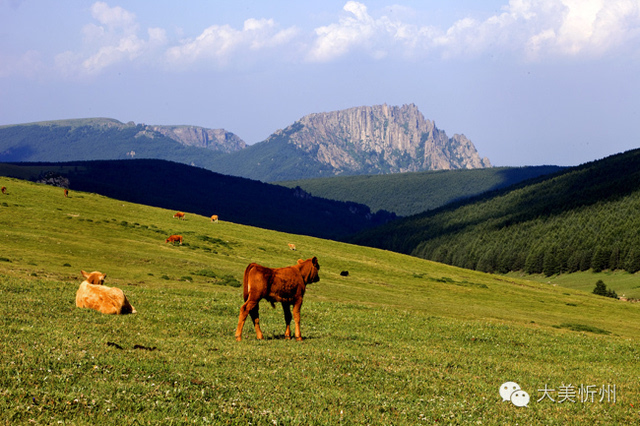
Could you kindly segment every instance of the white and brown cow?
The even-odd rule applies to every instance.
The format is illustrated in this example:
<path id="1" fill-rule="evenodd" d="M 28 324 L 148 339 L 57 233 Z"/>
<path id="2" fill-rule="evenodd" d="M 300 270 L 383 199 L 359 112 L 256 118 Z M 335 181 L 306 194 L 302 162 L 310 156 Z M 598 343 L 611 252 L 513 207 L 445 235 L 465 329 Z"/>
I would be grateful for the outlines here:
<path id="1" fill-rule="evenodd" d="M 135 309 L 129 302 L 121 289 L 109 287 L 103 285 L 106 274 L 96 271 L 89 273 L 80 271 L 85 279 L 81 284 L 76 294 L 76 306 L 80 308 L 88 308 L 93 309 L 105 314 L 122 314 L 137 313 Z"/>

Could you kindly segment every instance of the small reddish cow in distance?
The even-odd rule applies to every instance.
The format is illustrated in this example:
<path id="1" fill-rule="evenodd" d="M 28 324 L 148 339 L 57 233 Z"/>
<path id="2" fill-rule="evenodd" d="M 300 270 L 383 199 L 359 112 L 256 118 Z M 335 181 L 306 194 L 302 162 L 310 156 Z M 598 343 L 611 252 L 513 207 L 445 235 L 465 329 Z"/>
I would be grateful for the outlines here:
<path id="1" fill-rule="evenodd" d="M 68 189 L 64 189 L 64 196 L 65 198 L 68 197 L 69 192 Z"/>
<path id="2" fill-rule="evenodd" d="M 211 218 L 211 222 L 218 222 L 218 215 L 212 215 Z"/>
<path id="3" fill-rule="evenodd" d="M 290 250 L 294 250 L 295 252 L 296 248 L 295 244 L 293 244 L 289 243 L 288 246 Z"/>
<path id="4" fill-rule="evenodd" d="M 286 324 L 285 339 L 290 339 L 291 335 L 290 324 L 292 316 L 290 308 L 293 303 L 293 316 L 295 323 L 295 337 L 298 342 L 302 340 L 300 328 L 300 311 L 307 284 L 318 282 L 320 278 L 318 272 L 320 268 L 317 258 L 303 260 L 299 259 L 296 265 L 273 269 L 253 263 L 249 264 L 245 271 L 243 280 L 245 301 L 240 310 L 238 325 L 235 335 L 237 341 L 241 340 L 244 323 L 249 313 L 255 328 L 257 339 L 263 339 L 263 335 L 259 326 L 259 301 L 264 298 L 271 303 L 272 307 L 275 307 L 275 302 L 280 302 L 283 308 Z"/>
<path id="5" fill-rule="evenodd" d="M 7 189 L 6 188 L 5 186 L 2 186 L 1 190 L 2 194 L 6 194 Z"/>
<path id="6" fill-rule="evenodd" d="M 178 241 L 181 246 L 184 238 L 180 235 L 172 235 L 164 241 L 166 242 L 164 243 L 169 243 L 169 242 L 173 243 Z"/>
<path id="7" fill-rule="evenodd" d="M 88 308 L 93 309 L 105 314 L 121 314 L 138 313 L 135 309 L 129 302 L 121 289 L 108 287 L 103 285 L 106 275 L 96 271 L 89 273 L 81 270 L 81 273 L 85 279 L 78 289 L 76 296 L 76 306 L 80 308 Z"/>
<path id="8" fill-rule="evenodd" d="M 173 216 L 173 218 L 178 218 L 184 220 L 185 218 L 185 213 L 181 212 L 176 212 Z"/>

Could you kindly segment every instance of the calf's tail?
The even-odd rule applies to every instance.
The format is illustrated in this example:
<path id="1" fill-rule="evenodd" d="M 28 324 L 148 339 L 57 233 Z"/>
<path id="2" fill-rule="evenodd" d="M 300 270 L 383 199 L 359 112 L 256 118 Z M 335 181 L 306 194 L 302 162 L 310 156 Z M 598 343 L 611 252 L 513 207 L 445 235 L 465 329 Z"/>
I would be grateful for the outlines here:
<path id="1" fill-rule="evenodd" d="M 245 270 L 243 278 L 243 297 L 245 302 L 246 302 L 249 296 L 249 291 L 248 287 L 249 275 L 250 270 L 257 264 L 253 263 L 250 263 Z"/>

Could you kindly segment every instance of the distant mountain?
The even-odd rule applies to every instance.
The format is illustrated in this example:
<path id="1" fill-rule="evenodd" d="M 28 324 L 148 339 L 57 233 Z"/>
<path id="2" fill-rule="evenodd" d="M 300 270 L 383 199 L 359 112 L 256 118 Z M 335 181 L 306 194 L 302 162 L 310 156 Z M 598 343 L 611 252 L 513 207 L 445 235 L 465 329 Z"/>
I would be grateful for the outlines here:
<path id="1" fill-rule="evenodd" d="M 634 273 L 640 269 L 640 150 L 633 150 L 535 179 L 508 188 L 456 203 L 428 212 L 393 222 L 363 233 L 350 241 L 356 244 L 367 245 L 410 254 L 432 260 L 466 268 L 490 272 L 523 271 L 527 273 L 551 275 L 559 273 L 592 270 L 597 271 L 622 269 Z"/>
<path id="2" fill-rule="evenodd" d="M 315 196 L 336 200 L 357 202 L 369 206 L 373 211 L 384 210 L 395 213 L 400 216 L 409 216 L 441 207 L 449 203 L 513 185 L 530 179 L 560 171 L 564 168 L 557 166 L 529 166 L 527 167 L 497 167 L 478 169 L 465 169 L 430 171 L 379 175 L 343 176 L 278 182 L 278 184 L 292 188 L 299 187 Z"/>
<path id="3" fill-rule="evenodd" d="M 0 162 L 31 161 L 65 161 L 110 159 L 151 158 L 162 159 L 193 165 L 224 174 L 245 177 L 267 182 L 344 175 L 384 174 L 428 170 L 468 169 L 490 167 L 489 159 L 480 158 L 473 144 L 463 135 L 457 134 L 450 138 L 431 121 L 425 119 L 416 106 L 412 104 L 400 107 L 383 105 L 358 107 L 339 111 L 307 115 L 286 128 L 276 132 L 263 142 L 248 146 L 237 136 L 222 129 L 210 129 L 194 126 L 166 126 L 126 123 L 106 118 L 67 120 L 0 126 Z"/>
<path id="4" fill-rule="evenodd" d="M 247 146 L 239 137 L 222 129 L 207 129 L 195 126 L 151 126 L 143 124 L 123 123 L 113 119 L 103 118 L 93 118 L 42 122 L 17 125 L 0 126 L 0 162 L 29 161 L 61 161 L 139 158 L 154 158 L 170 160 L 205 167 L 210 166 L 213 160 L 228 153 L 243 149 Z"/>
<path id="5" fill-rule="evenodd" d="M 223 129 L 210 129 L 194 126 L 183 125 L 181 126 L 147 126 L 150 130 L 163 134 L 163 135 L 179 142 L 186 146 L 190 146 L 209 149 L 226 153 L 238 151 L 247 147 L 246 143 L 236 135 Z"/>
<path id="6" fill-rule="evenodd" d="M 385 105 L 357 107 L 339 111 L 307 115 L 286 128 L 276 132 L 263 142 L 255 144 L 216 161 L 215 171 L 266 181 L 277 181 L 343 175 L 383 174 L 425 170 L 462 169 L 490 167 L 490 161 L 479 156 L 473 144 L 463 135 L 455 135 L 450 138 L 431 121 L 425 119 L 416 106 L 412 104 L 399 107 Z"/>
<path id="7" fill-rule="evenodd" d="M 292 189 L 248 179 L 218 174 L 204 169 L 162 160 L 114 160 L 110 161 L 81 161 L 61 163 L 0 163 L 0 183 L 8 188 L 8 194 L 12 194 L 11 185 L 3 180 L 1 176 L 44 182 L 55 185 L 67 185 L 73 191 L 94 192 L 108 197 L 136 203 L 210 216 L 216 213 L 222 220 L 269 229 L 330 239 L 342 239 L 359 231 L 382 224 L 394 219 L 395 215 L 384 212 L 372 213 L 367 206 L 351 202 L 334 201 L 311 196 L 299 188 Z M 18 194 L 13 193 L 11 200 L 18 200 Z"/>

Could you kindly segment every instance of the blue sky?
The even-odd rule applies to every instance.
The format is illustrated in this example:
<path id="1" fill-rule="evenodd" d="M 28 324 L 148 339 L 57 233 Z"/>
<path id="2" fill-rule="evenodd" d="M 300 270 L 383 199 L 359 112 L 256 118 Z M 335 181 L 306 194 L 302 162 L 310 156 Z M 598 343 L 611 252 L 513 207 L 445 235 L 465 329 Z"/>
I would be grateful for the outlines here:
<path id="1" fill-rule="evenodd" d="M 449 135 L 464 133 L 495 166 L 552 165 L 576 165 L 640 146 L 640 0 L 383 1 L 217 0 L 168 1 L 0 0 L 0 125 L 69 118 L 106 117 L 149 124 L 188 124 L 229 130 L 251 144 L 262 140 L 307 114 L 365 105 L 415 103 L 423 114 Z"/>

